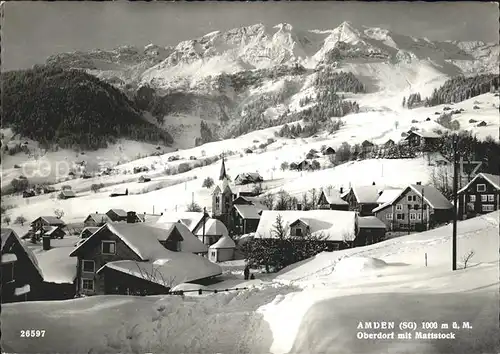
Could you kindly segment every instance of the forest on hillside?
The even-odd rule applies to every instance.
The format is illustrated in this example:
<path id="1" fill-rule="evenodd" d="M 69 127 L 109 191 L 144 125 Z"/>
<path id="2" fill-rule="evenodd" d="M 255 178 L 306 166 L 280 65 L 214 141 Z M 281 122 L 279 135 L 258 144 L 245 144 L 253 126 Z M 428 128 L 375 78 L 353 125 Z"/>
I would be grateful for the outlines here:
<path id="1" fill-rule="evenodd" d="M 36 66 L 32 69 L 6 72 L 1 74 L 2 90 L 2 126 L 12 128 L 15 133 L 39 142 L 44 146 L 56 145 L 63 148 L 88 149 L 102 148 L 119 138 L 126 138 L 154 143 L 170 144 L 174 141 L 170 135 L 143 119 L 135 103 L 127 98 L 120 90 L 101 80 L 80 70 L 67 69 L 51 66 Z"/>

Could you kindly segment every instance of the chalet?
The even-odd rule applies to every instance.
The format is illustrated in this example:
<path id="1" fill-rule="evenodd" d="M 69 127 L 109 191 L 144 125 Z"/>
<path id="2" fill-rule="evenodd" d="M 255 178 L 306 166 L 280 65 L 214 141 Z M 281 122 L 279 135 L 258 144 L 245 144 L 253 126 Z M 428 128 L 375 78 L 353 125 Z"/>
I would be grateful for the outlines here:
<path id="1" fill-rule="evenodd" d="M 386 232 L 386 225 L 380 220 L 374 216 L 366 216 L 364 217 L 358 217 L 357 221 L 357 226 L 356 237 L 354 241 L 354 246 L 362 246 L 380 242 L 380 241 L 384 240 Z"/>
<path id="2" fill-rule="evenodd" d="M 106 214 L 109 219 L 114 222 L 122 221 L 126 221 L 127 219 L 127 213 L 125 210 L 121 209 L 110 209 Z"/>
<path id="3" fill-rule="evenodd" d="M 460 218 L 464 219 L 491 212 L 500 209 L 500 176 L 486 173 L 479 173 L 465 186 L 458 191 L 458 214 Z"/>
<path id="4" fill-rule="evenodd" d="M 439 134 L 429 131 L 416 131 L 408 131 L 408 134 L 405 140 L 410 147 L 421 148 L 430 148 L 436 146 L 438 142 L 441 137 Z"/>
<path id="5" fill-rule="evenodd" d="M 39 229 L 35 232 L 35 236 L 39 238 L 43 236 L 47 236 L 53 239 L 63 239 L 66 234 L 63 229 L 59 226 L 44 226 L 40 229 Z"/>
<path id="6" fill-rule="evenodd" d="M 205 223 L 201 223 L 193 232 L 198 239 L 204 244 L 209 246 L 214 244 L 221 238 L 229 235 L 228 229 L 226 227 L 220 220 L 210 218 L 205 220 Z"/>
<path id="7" fill-rule="evenodd" d="M 349 203 L 341 198 L 341 193 L 331 188 L 326 189 L 322 190 L 318 199 L 317 206 L 318 204 L 318 209 L 340 210 L 349 211 Z"/>
<path id="8" fill-rule="evenodd" d="M 238 174 L 235 179 L 234 182 L 236 185 L 240 185 L 263 182 L 263 180 L 262 175 L 261 177 L 259 173 L 241 173 L 243 174 Z"/>
<path id="9" fill-rule="evenodd" d="M 395 140 L 390 139 L 386 141 L 383 145 L 384 148 L 388 148 L 392 147 L 396 145 L 394 141 Z"/>
<path id="10" fill-rule="evenodd" d="M 61 219 L 58 218 L 54 216 L 41 216 L 36 219 L 30 223 L 33 232 L 35 232 L 39 230 L 43 227 L 47 227 L 51 226 L 60 227 L 62 228 L 66 226 L 65 222 Z"/>
<path id="11" fill-rule="evenodd" d="M 145 213 L 143 214 L 139 214 L 133 211 L 128 211 L 127 214 L 126 222 L 129 223 L 138 223 L 145 222 L 146 220 L 145 215 L 146 217 Z"/>
<path id="12" fill-rule="evenodd" d="M 127 196 L 128 194 L 128 188 L 124 189 L 122 189 L 118 188 L 120 189 L 115 189 L 110 195 L 110 197 Z"/>
<path id="13" fill-rule="evenodd" d="M 367 140 L 366 140 L 362 142 L 361 146 L 362 148 L 362 152 L 366 154 L 366 153 L 370 153 L 374 151 L 375 147 L 375 145 L 371 142 Z"/>
<path id="14" fill-rule="evenodd" d="M 63 190 L 59 193 L 58 197 L 61 199 L 66 199 L 75 198 L 76 196 L 76 194 L 71 190 Z"/>
<path id="15" fill-rule="evenodd" d="M 42 189 L 44 194 L 52 193 L 56 191 L 56 189 L 52 186 L 43 186 Z"/>
<path id="16" fill-rule="evenodd" d="M 189 230 L 179 223 L 161 228 L 155 227 L 141 223 L 135 224 L 120 223 L 105 225 L 74 249 L 70 256 L 77 257 L 77 277 L 76 288 L 78 294 L 92 295 L 103 294 L 137 294 L 148 295 L 165 293 L 175 285 L 188 282 L 196 282 L 217 276 L 222 273 L 221 268 L 205 258 L 189 252 L 178 252 L 167 249 L 177 245 L 180 240 Z M 205 247 L 192 233 L 188 240 L 196 240 Z"/>
<path id="17" fill-rule="evenodd" d="M 151 180 L 151 178 L 143 175 L 144 176 L 140 176 L 138 180 L 139 183 L 143 183 L 150 182 Z"/>
<path id="18" fill-rule="evenodd" d="M 43 275 L 36 258 L 32 252 L 12 229 L 1 229 L 1 265 L 2 271 L 1 282 L 2 286 L 1 301 L 3 303 L 31 300 L 37 300 L 39 295 L 40 287 L 43 281 Z"/>
<path id="19" fill-rule="evenodd" d="M 348 190 L 348 192 L 342 196 L 342 199 L 346 201 L 349 205 L 349 210 L 358 212 L 360 216 L 366 216 L 373 215 L 372 209 L 378 206 L 377 200 L 379 197 L 379 193 L 380 187 L 373 185 L 368 186 L 354 186 Z"/>
<path id="20" fill-rule="evenodd" d="M 293 237 L 297 240 L 308 235 L 321 237 L 327 243 L 328 251 L 338 250 L 343 248 L 350 247 L 349 243 L 355 240 L 357 217 L 355 212 L 348 211 L 326 210 L 292 211 L 266 211 L 262 212 L 260 221 L 254 237 L 255 239 L 264 238 L 276 238 L 275 232 L 273 232 L 278 216 L 280 216 L 287 233 L 286 237 Z"/>
<path id="21" fill-rule="evenodd" d="M 84 221 L 84 226 L 89 227 L 99 227 L 104 225 L 104 224 L 112 221 L 108 216 L 107 214 L 102 214 L 97 212 L 93 214 L 89 214 L 87 217 Z"/>
<path id="22" fill-rule="evenodd" d="M 388 187 L 386 188 L 378 191 L 379 196 L 376 201 L 379 206 L 391 202 L 396 198 L 402 193 L 403 189 L 397 188 Z"/>
<path id="23" fill-rule="evenodd" d="M 328 147 L 326 148 L 322 151 L 323 155 L 335 155 L 336 153 L 336 152 L 332 147 Z"/>
<path id="24" fill-rule="evenodd" d="M 312 160 L 316 159 L 320 157 L 319 155 L 313 152 L 308 152 L 306 156 L 306 160 Z"/>
<path id="25" fill-rule="evenodd" d="M 235 243 L 229 235 L 226 235 L 221 238 L 214 244 L 209 247 L 209 260 L 215 263 L 218 262 L 222 262 L 232 260 L 234 260 L 236 247 Z"/>
<path id="26" fill-rule="evenodd" d="M 247 234 L 256 231 L 262 210 L 269 210 L 266 206 L 261 203 L 261 198 L 238 196 L 233 202 L 230 218 L 231 222 L 231 231 L 235 234 Z"/>
<path id="27" fill-rule="evenodd" d="M 410 185 L 392 200 L 373 209 L 375 216 L 380 220 L 386 224 L 388 230 L 393 231 L 399 231 L 429 229 L 435 225 L 447 222 L 453 218 L 453 205 L 433 186 L 428 185 L 424 186 L 418 183 Z"/>
<path id="28" fill-rule="evenodd" d="M 302 171 L 309 170 L 313 168 L 311 162 L 306 159 L 301 161 L 296 164 L 297 167 L 296 167 L 298 171 Z"/>

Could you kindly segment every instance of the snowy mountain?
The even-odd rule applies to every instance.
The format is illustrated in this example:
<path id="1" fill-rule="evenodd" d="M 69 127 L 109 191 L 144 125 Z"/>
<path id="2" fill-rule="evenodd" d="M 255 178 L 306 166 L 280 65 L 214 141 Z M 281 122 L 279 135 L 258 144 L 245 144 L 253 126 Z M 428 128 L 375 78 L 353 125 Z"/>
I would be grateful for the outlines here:
<path id="1" fill-rule="evenodd" d="M 385 100 L 393 99 L 399 103 L 404 95 L 416 92 L 427 95 L 452 76 L 498 72 L 499 45 L 479 42 L 440 42 L 400 35 L 381 28 L 355 27 L 348 21 L 331 30 L 297 30 L 292 25 L 283 23 L 275 26 L 255 25 L 237 28 L 225 32 L 217 31 L 166 48 L 151 44 L 143 48 L 120 47 L 110 51 L 97 50 L 86 53 L 64 53 L 48 58 L 47 63 L 83 69 L 123 89 L 132 98 L 148 92 L 141 102 L 146 110 L 172 134 L 182 148 L 209 141 L 233 136 L 295 120 L 294 114 L 305 109 L 298 102 L 306 97 L 314 97 L 326 84 L 317 84 L 317 78 L 341 72 L 350 72 L 361 82 L 368 97 L 383 93 Z M 318 104 L 313 99 L 309 107 Z M 377 109 L 371 105 L 364 109 Z M 357 101 L 361 97 L 352 97 Z"/>

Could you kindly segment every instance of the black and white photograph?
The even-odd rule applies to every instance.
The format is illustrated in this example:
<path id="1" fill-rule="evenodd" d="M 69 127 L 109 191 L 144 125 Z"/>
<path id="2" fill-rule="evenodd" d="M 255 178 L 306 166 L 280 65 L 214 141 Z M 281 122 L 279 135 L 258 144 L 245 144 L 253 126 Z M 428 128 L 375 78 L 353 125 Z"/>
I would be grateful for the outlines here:
<path id="1" fill-rule="evenodd" d="M 499 7 L 497 2 L 437 2 L 289 1 L 259 2 L 185 1 L 1 1 L 1 67 L 1 148 L 1 353 L 46 354 L 500 354 L 500 81 Z"/>

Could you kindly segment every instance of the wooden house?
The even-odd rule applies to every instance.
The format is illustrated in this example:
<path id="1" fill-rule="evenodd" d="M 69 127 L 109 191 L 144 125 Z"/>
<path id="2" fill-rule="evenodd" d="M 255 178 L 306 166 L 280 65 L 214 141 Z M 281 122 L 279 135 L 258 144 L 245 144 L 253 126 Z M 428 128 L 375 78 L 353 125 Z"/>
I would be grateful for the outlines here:
<path id="1" fill-rule="evenodd" d="M 445 223 L 452 219 L 453 215 L 453 206 L 434 186 L 428 185 L 424 186 L 419 184 L 413 184 L 402 190 L 400 194 L 391 201 L 377 207 L 373 211 L 377 218 L 386 224 L 388 230 L 393 231 L 424 230 L 439 224 Z"/>
<path id="2" fill-rule="evenodd" d="M 241 173 L 243 174 L 238 174 L 233 182 L 237 185 L 241 185 L 264 182 L 262 176 L 258 173 Z"/>
<path id="3" fill-rule="evenodd" d="M 375 145 L 371 142 L 367 140 L 366 140 L 361 143 L 362 152 L 365 154 L 373 152 L 375 148 Z"/>
<path id="4" fill-rule="evenodd" d="M 116 189 L 110 194 L 110 198 L 111 197 L 128 196 L 128 188 L 125 189 Z"/>
<path id="5" fill-rule="evenodd" d="M 342 199 L 346 201 L 349 205 L 349 210 L 358 212 L 362 216 L 368 216 L 373 215 L 372 210 L 378 206 L 377 200 L 379 197 L 379 193 L 380 187 L 375 185 L 371 185 L 369 186 L 354 186 L 351 188 L 343 195 Z"/>
<path id="6" fill-rule="evenodd" d="M 93 214 L 89 214 L 87 217 L 84 221 L 84 226 L 89 227 L 99 227 L 104 225 L 104 224 L 112 221 L 108 216 L 107 214 L 103 214 L 97 212 Z"/>
<path id="7" fill-rule="evenodd" d="M 85 239 L 89 237 L 99 229 L 101 227 L 97 227 L 89 226 L 83 229 L 80 234 L 80 239 L 84 240 Z"/>
<path id="8" fill-rule="evenodd" d="M 296 164 L 297 167 L 296 167 L 298 171 L 303 171 L 310 170 L 313 168 L 311 162 L 306 159 L 301 161 Z"/>
<path id="9" fill-rule="evenodd" d="M 66 199 L 75 198 L 76 196 L 76 194 L 71 190 L 63 190 L 59 193 L 58 197 L 61 199 Z"/>
<path id="10" fill-rule="evenodd" d="M 127 213 L 125 210 L 121 209 L 110 209 L 106 214 L 109 219 L 114 222 L 125 221 L 127 220 Z"/>
<path id="11" fill-rule="evenodd" d="M 318 209 L 340 210 L 349 211 L 349 203 L 341 198 L 341 193 L 337 191 L 330 188 L 322 190 L 318 199 L 317 206 L 318 204 Z"/>
<path id="12" fill-rule="evenodd" d="M 150 182 L 151 180 L 151 178 L 143 175 L 144 176 L 140 176 L 138 180 L 139 183 L 143 183 Z"/>
<path id="13" fill-rule="evenodd" d="M 43 193 L 46 194 L 55 192 L 57 190 L 52 186 L 48 186 L 46 185 L 42 187 Z"/>
<path id="14" fill-rule="evenodd" d="M 42 272 L 38 265 L 37 259 L 31 251 L 12 229 L 5 229 L 1 228 L 1 266 L 2 270 L 1 283 L 2 285 L 1 302 L 5 303 L 39 299 L 41 287 L 43 280 Z"/>
<path id="15" fill-rule="evenodd" d="M 43 227 L 48 227 L 52 226 L 64 228 L 66 225 L 64 221 L 54 216 L 41 216 L 36 219 L 30 223 L 33 232 L 35 232 L 39 230 Z"/>
<path id="16" fill-rule="evenodd" d="M 241 235 L 251 233 L 256 231 L 259 222 L 260 216 L 263 210 L 269 210 L 266 206 L 262 204 L 260 198 L 240 196 L 233 201 L 233 205 L 231 211 L 231 221 L 230 226 L 232 234 L 236 234 Z"/>
<path id="17" fill-rule="evenodd" d="M 41 237 L 47 236 L 53 239 L 63 239 L 66 234 L 63 229 L 59 226 L 44 226 L 40 229 L 38 229 L 35 233 L 36 236 Z"/>
<path id="18" fill-rule="evenodd" d="M 500 176 L 486 173 L 479 173 L 465 186 L 458 191 L 458 214 L 461 219 L 469 218 L 478 215 L 492 212 L 496 210 L 500 209 Z"/>
<path id="19" fill-rule="evenodd" d="M 405 139 L 409 146 L 411 147 L 423 149 L 428 149 L 434 147 L 438 144 L 439 140 L 442 137 L 438 134 L 430 131 L 422 131 L 410 130 L 407 135 Z"/>
<path id="20" fill-rule="evenodd" d="M 214 244 L 209 247 L 209 260 L 215 263 L 233 260 L 235 255 L 236 245 L 235 243 L 229 235 L 226 235 L 221 238 Z"/>
<path id="21" fill-rule="evenodd" d="M 76 286 L 78 294 L 92 295 L 99 294 L 134 294 L 149 295 L 166 293 L 169 289 L 180 283 L 195 282 L 214 277 L 222 273 L 222 269 L 204 257 L 196 255 L 191 252 L 175 251 L 167 249 L 175 247 L 189 230 L 183 225 L 179 223 L 163 228 L 155 227 L 141 223 L 114 223 L 107 224 L 94 233 L 71 252 L 70 257 L 77 257 L 77 281 Z M 189 241 L 196 241 L 205 247 L 192 233 Z"/>
<path id="22" fill-rule="evenodd" d="M 385 224 L 375 216 L 366 216 L 364 217 L 358 217 L 357 222 L 356 229 L 357 227 L 356 236 L 354 242 L 354 246 L 362 246 L 377 243 L 385 239 L 385 236 L 387 228 Z"/>

